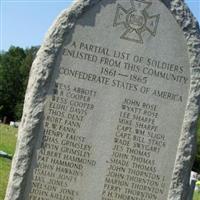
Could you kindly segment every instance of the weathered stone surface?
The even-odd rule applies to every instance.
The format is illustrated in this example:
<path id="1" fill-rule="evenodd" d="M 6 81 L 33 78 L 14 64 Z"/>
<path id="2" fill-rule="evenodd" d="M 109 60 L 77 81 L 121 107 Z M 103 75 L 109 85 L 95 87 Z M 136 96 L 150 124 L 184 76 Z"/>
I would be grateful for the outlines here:
<path id="1" fill-rule="evenodd" d="M 99 200 L 114 199 L 182 200 L 186 200 L 189 176 L 195 147 L 195 129 L 199 107 L 199 67 L 200 37 L 197 23 L 182 0 L 124 1 L 107 0 L 97 1 L 88 0 L 78 2 L 70 9 L 63 12 L 50 29 L 33 65 L 27 90 L 22 121 L 20 125 L 17 148 L 12 165 L 9 183 L 5 200 L 50 199 Z"/>

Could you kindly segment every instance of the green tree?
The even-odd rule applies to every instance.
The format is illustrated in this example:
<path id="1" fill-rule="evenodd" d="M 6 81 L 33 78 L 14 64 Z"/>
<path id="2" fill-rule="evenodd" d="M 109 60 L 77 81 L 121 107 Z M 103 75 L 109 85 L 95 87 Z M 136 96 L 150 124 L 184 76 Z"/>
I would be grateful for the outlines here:
<path id="1" fill-rule="evenodd" d="M 34 47 L 25 50 L 21 48 L 12 46 L 8 51 L 9 52 L 3 52 L 0 56 L 0 118 L 3 118 L 5 116 L 10 120 L 18 120 L 21 118 L 24 96 L 28 80 L 29 73 L 33 60 L 38 49 L 38 47 Z"/>
<path id="2" fill-rule="evenodd" d="M 199 117 L 197 128 L 197 151 L 194 164 L 193 167 L 193 171 L 194 171 L 200 174 L 200 119 Z"/>
<path id="3" fill-rule="evenodd" d="M 21 89 L 22 81 L 20 74 L 19 69 L 22 63 L 26 56 L 26 55 L 23 49 L 18 47 L 11 47 L 8 52 L 5 53 L 1 55 L 0 63 L 1 61 L 0 70 L 0 103 L 1 107 L 0 114 L 3 118 L 4 115 L 10 119 L 14 119 L 15 117 L 14 109 L 21 93 Z"/>
<path id="4" fill-rule="evenodd" d="M 23 107 L 24 101 L 24 97 L 26 90 L 28 82 L 29 77 L 29 73 L 31 68 L 32 63 L 35 57 L 38 50 L 38 47 L 31 47 L 30 49 L 26 49 L 25 52 L 26 56 L 21 65 L 19 69 L 19 70 L 21 77 L 22 84 L 21 87 L 21 95 L 20 93 L 19 98 L 15 107 L 15 117 L 16 119 L 20 119 L 22 114 Z"/>

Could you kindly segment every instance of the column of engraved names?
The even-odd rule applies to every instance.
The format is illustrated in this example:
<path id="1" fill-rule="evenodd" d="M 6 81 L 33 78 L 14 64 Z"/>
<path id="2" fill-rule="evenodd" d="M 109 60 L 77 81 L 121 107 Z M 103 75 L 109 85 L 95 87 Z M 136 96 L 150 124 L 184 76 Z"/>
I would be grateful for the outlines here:
<path id="1" fill-rule="evenodd" d="M 42 145 L 37 154 L 37 166 L 34 170 L 31 193 L 30 194 L 30 200 L 40 200 L 61 199 L 70 200 L 77 199 L 79 192 L 70 186 L 77 182 L 77 179 L 82 177 L 84 173 L 84 168 L 87 166 L 95 167 L 96 161 L 91 159 L 92 145 L 87 142 L 87 138 L 80 133 L 82 123 L 87 119 L 87 115 L 94 109 L 94 105 L 92 102 L 96 95 L 96 91 L 64 84 L 56 82 L 54 89 L 54 93 L 48 102 L 44 126 L 44 130 L 42 142 Z"/>
<path id="2" fill-rule="evenodd" d="M 164 194 L 165 178 L 157 172 L 155 158 L 166 145 L 165 136 L 158 133 L 158 113 L 159 109 L 157 105 L 142 102 L 132 99 L 125 99 L 121 106 L 121 111 L 120 111 L 118 124 L 115 131 L 113 151 L 110 161 L 108 161 L 110 165 L 106 176 L 102 196 L 102 200 L 122 199 L 147 200 L 159 200 L 159 195 Z"/>

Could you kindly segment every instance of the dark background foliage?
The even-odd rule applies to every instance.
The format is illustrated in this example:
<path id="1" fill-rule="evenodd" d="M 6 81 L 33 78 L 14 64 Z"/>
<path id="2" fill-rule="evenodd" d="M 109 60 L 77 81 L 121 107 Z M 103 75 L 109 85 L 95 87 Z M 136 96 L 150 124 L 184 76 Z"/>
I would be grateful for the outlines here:
<path id="1" fill-rule="evenodd" d="M 20 120 L 22 114 L 23 104 L 25 92 L 27 85 L 29 74 L 30 69 L 33 61 L 35 57 L 38 47 L 32 47 L 28 49 L 24 49 L 17 47 L 13 47 L 13 46 L 6 52 L 2 52 L 0 55 L 0 118 L 2 121 L 6 119 L 8 123 L 11 119 L 15 121 Z"/>

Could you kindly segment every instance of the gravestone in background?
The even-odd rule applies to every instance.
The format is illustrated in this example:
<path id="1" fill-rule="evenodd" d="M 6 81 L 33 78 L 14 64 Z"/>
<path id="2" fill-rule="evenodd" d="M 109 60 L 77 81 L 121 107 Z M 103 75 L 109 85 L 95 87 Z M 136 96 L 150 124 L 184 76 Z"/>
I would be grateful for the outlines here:
<path id="1" fill-rule="evenodd" d="M 22 121 L 20 126 L 18 143 L 5 200 L 149 200 L 186 199 L 188 183 L 195 143 L 195 126 L 198 112 L 199 84 L 199 69 L 197 55 L 200 49 L 199 29 L 197 23 L 183 1 L 153 0 L 109 0 L 95 1 L 90 0 L 78 2 L 69 10 L 63 12 L 50 29 L 33 65 L 27 90 Z"/>

